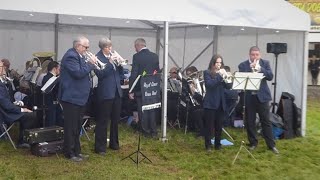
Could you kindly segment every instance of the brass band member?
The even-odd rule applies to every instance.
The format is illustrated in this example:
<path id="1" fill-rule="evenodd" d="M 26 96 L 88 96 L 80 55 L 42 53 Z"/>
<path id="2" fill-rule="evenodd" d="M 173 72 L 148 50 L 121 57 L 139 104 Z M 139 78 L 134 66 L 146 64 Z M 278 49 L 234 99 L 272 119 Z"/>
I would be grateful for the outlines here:
<path id="1" fill-rule="evenodd" d="M 223 80 L 222 74 L 224 73 L 223 65 L 223 58 L 219 55 L 214 55 L 211 60 L 209 64 L 208 70 L 204 71 L 204 78 L 206 90 L 206 94 L 204 98 L 203 106 L 204 108 L 205 130 L 205 147 L 207 151 L 211 151 L 211 146 L 212 131 L 214 127 L 215 133 L 214 131 L 215 140 L 214 147 L 217 151 L 221 149 L 220 139 L 221 140 L 222 127 L 224 116 L 224 112 L 226 109 L 226 104 L 224 92 L 226 84 Z"/>
<path id="2" fill-rule="evenodd" d="M 107 38 L 102 38 L 99 42 L 99 47 L 101 50 L 96 54 L 99 60 L 107 66 L 102 70 L 94 70 L 98 78 L 97 95 L 99 103 L 98 108 L 98 114 L 96 122 L 95 137 L 95 152 L 101 155 L 105 155 L 106 153 L 108 123 L 110 120 L 110 140 L 109 147 L 114 150 L 119 150 L 118 129 L 118 122 L 120 121 L 121 103 L 122 91 L 120 81 L 123 76 L 123 69 L 121 65 L 117 66 L 114 60 L 111 52 L 112 50 L 112 42 Z"/>
<path id="3" fill-rule="evenodd" d="M 95 65 L 98 59 L 94 56 L 89 57 L 87 62 L 85 56 L 86 52 L 89 47 L 89 41 L 86 37 L 80 36 L 73 41 L 73 47 L 68 50 L 63 57 L 61 63 L 61 70 L 59 92 L 58 96 L 60 101 L 63 108 L 64 120 L 64 156 L 74 162 L 79 162 L 88 157 L 88 155 L 81 154 L 79 135 L 80 135 L 81 124 L 84 112 L 84 108 L 89 96 L 91 83 L 90 82 L 89 74 L 91 70 L 95 69 Z"/>
<path id="4" fill-rule="evenodd" d="M 249 142 L 250 150 L 254 150 L 257 146 L 258 142 L 256 130 L 256 113 L 258 113 L 260 118 L 262 129 L 263 136 L 268 147 L 271 150 L 276 154 L 280 153 L 275 146 L 275 143 L 273 139 L 272 129 L 272 125 L 269 116 L 269 102 L 272 100 L 270 90 L 268 86 L 267 81 L 271 81 L 273 78 L 273 73 L 269 63 L 269 61 L 261 59 L 260 49 L 256 46 L 252 46 L 249 51 L 249 59 L 244 61 L 245 62 L 240 63 L 238 67 L 240 72 L 257 72 L 262 73 L 265 77 L 261 82 L 260 89 L 257 91 L 247 91 L 245 99 L 245 108 L 246 106 L 245 113 L 245 120 L 247 129 L 247 133 Z"/>

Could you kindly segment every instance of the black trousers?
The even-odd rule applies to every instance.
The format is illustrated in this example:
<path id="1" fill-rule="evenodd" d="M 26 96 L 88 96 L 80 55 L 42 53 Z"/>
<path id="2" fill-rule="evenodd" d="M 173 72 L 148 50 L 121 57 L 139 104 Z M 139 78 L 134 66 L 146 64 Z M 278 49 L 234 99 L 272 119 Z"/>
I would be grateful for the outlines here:
<path id="1" fill-rule="evenodd" d="M 29 129 L 31 129 L 36 128 L 38 123 L 37 122 L 37 117 L 35 113 L 24 113 L 24 115 L 18 120 L 19 122 L 19 137 L 18 142 L 19 144 L 24 143 L 23 138 L 23 136 L 24 130 Z"/>
<path id="2" fill-rule="evenodd" d="M 110 142 L 109 147 L 113 149 L 118 149 L 119 147 L 118 132 L 118 122 L 120 121 L 121 103 L 121 99 L 118 95 L 116 98 L 112 99 L 104 100 L 99 103 L 98 109 L 98 113 L 96 122 L 95 135 L 95 151 L 98 152 L 106 152 L 107 138 L 107 132 L 109 121 L 110 123 Z"/>
<path id="3" fill-rule="evenodd" d="M 157 114 L 157 109 L 145 110 L 147 111 L 142 112 L 142 97 L 138 96 L 139 97 L 135 97 L 137 101 L 137 105 L 139 120 L 139 127 L 142 133 L 144 133 L 144 135 L 157 135 L 157 128 L 156 124 Z"/>
<path id="4" fill-rule="evenodd" d="M 275 145 L 273 138 L 272 130 L 272 126 L 271 122 L 269 118 L 269 102 L 262 103 L 258 100 L 257 95 L 247 95 L 246 102 L 246 112 L 245 125 L 247 129 L 248 140 L 249 140 L 250 145 L 252 145 L 256 146 L 258 143 L 256 128 L 256 113 L 260 114 L 259 115 L 260 121 L 261 123 L 263 136 L 267 145 L 269 148 L 273 148 Z"/>
<path id="5" fill-rule="evenodd" d="M 208 148 L 211 146 L 211 142 L 213 127 L 214 129 L 215 143 L 215 147 L 218 147 L 222 145 L 220 143 L 222 131 L 222 127 L 224 116 L 224 112 L 222 108 L 221 107 L 218 109 L 204 109 L 204 118 L 205 122 L 204 126 L 205 136 L 205 147 Z"/>
<path id="6" fill-rule="evenodd" d="M 66 102 L 61 102 L 62 108 L 63 106 L 64 124 L 64 153 L 65 157 L 70 158 L 74 156 L 78 156 L 81 152 L 80 143 L 80 132 L 83 119 L 82 120 L 84 113 L 84 106 L 81 106 Z"/>

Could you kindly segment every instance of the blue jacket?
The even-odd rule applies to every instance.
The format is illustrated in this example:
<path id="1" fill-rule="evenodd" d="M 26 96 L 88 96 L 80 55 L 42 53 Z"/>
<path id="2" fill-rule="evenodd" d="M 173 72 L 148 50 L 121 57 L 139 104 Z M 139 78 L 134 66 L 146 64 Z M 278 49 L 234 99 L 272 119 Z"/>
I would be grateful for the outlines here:
<path id="1" fill-rule="evenodd" d="M 224 91 L 227 87 L 221 76 L 218 74 L 217 74 L 213 77 L 209 70 L 205 70 L 207 71 L 204 71 L 204 78 L 206 90 L 206 93 L 203 102 L 203 107 L 206 109 L 212 109 L 217 110 L 221 105 L 224 112 L 226 109 L 226 103 Z"/>
<path id="2" fill-rule="evenodd" d="M 259 60 L 259 64 L 261 67 L 261 72 L 265 77 L 262 81 L 260 87 L 260 88 L 257 92 L 257 96 L 260 102 L 263 103 L 267 102 L 272 100 L 271 93 L 267 83 L 267 80 L 270 81 L 273 79 L 273 74 L 270 66 L 269 61 L 261 59 Z M 252 72 L 252 70 L 250 66 L 249 60 L 243 61 L 245 62 L 240 63 L 238 67 L 240 72 Z M 252 92 L 251 91 L 247 91 L 246 96 L 247 99 Z"/>
<path id="3" fill-rule="evenodd" d="M 89 75 L 90 71 L 94 69 L 94 65 L 90 63 L 86 63 L 84 57 L 81 58 L 77 51 L 73 48 L 70 48 L 65 54 L 62 59 L 61 64 L 61 72 L 60 77 L 59 92 L 58 96 L 59 100 L 81 106 L 84 106 L 87 102 L 89 95 L 91 86 L 90 79 Z"/>
<path id="4" fill-rule="evenodd" d="M 25 114 L 21 112 L 21 108 L 13 104 L 10 100 L 10 98 L 8 90 L 6 86 L 3 82 L 0 81 L 0 122 L 1 120 L 0 125 L 3 121 L 7 123 L 12 123 L 20 118 Z"/>
<path id="5" fill-rule="evenodd" d="M 115 97 L 117 93 L 121 98 L 122 96 L 122 92 L 121 85 L 120 81 L 123 76 L 123 70 L 122 66 L 115 66 L 114 70 L 114 66 L 110 63 L 108 57 L 107 59 L 101 50 L 96 55 L 101 62 L 106 63 L 106 68 L 102 70 L 95 70 L 95 74 L 96 74 L 98 78 L 97 95 L 99 100 L 110 99 L 116 98 Z"/>

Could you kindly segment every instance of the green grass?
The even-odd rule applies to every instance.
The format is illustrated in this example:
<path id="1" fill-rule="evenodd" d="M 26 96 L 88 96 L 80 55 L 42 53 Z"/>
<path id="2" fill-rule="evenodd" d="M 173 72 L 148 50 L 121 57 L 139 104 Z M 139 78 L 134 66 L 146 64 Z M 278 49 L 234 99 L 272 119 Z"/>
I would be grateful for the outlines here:
<path id="1" fill-rule="evenodd" d="M 134 163 L 129 159 L 120 161 L 130 153 L 136 150 L 138 134 L 123 124 L 120 128 L 120 141 L 121 147 L 120 151 L 113 151 L 108 149 L 106 157 L 102 157 L 93 153 L 94 141 L 89 141 L 82 137 L 82 151 L 90 155 L 89 160 L 81 163 L 74 163 L 64 159 L 61 154 L 43 158 L 32 156 L 29 151 L 21 149 L 15 151 L 7 141 L 0 141 L 0 179 L 115 179 L 257 179 L 261 180 L 268 179 L 319 179 L 320 173 L 320 152 L 319 148 L 320 136 L 320 103 L 314 100 L 308 101 L 307 118 L 307 133 L 306 137 L 287 140 L 281 140 L 277 141 L 277 146 L 280 151 L 280 155 L 276 156 L 272 152 L 267 150 L 266 146 L 262 138 L 258 147 L 253 153 L 258 161 L 256 163 L 245 151 L 241 151 L 239 158 L 233 166 L 232 162 L 240 146 L 241 140 L 246 140 L 246 134 L 240 129 L 226 129 L 236 140 L 235 146 L 223 148 L 221 151 L 214 151 L 208 154 L 204 149 L 203 139 L 197 138 L 191 133 L 185 134 L 180 130 L 174 130 L 170 129 L 168 132 L 169 141 L 165 143 L 155 140 L 142 138 L 142 152 L 150 158 L 153 163 L 144 161 L 140 164 L 138 170 Z"/>

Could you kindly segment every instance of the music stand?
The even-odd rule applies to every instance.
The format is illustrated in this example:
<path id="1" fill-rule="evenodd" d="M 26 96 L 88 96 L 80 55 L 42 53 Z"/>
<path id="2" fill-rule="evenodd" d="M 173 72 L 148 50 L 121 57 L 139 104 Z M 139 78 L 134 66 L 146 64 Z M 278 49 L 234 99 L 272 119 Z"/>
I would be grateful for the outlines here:
<path id="1" fill-rule="evenodd" d="M 155 98 L 157 100 L 153 101 L 147 101 L 148 99 L 146 98 L 153 96 L 158 96 L 155 94 L 158 94 L 159 100 L 161 99 L 160 94 L 160 76 L 157 80 L 155 77 L 155 81 L 151 80 L 153 82 L 151 83 L 156 82 L 157 84 L 150 85 L 157 88 L 152 89 L 152 94 L 147 95 L 149 94 L 146 91 L 144 90 L 151 87 L 149 86 L 146 87 L 141 83 L 145 80 L 142 78 L 147 77 L 151 77 L 160 74 L 146 74 L 142 76 L 140 75 L 136 78 L 132 86 L 129 91 L 130 94 L 134 88 L 137 84 L 140 78 L 142 79 L 140 82 L 141 87 L 142 91 L 142 101 L 143 101 L 144 96 L 147 102 L 146 104 L 142 103 L 143 104 L 141 108 L 142 108 L 142 117 L 144 112 L 145 111 L 153 109 L 156 109 L 161 107 L 161 102 L 157 102 L 159 101 Z M 137 165 L 137 169 L 139 167 L 139 163 L 146 159 L 151 163 L 153 162 L 145 155 L 140 151 L 140 144 L 142 127 L 141 120 L 144 118 L 138 117 L 142 119 L 139 119 L 140 123 L 141 122 L 138 127 L 139 128 L 138 133 L 139 131 L 138 140 L 138 146 L 137 150 L 133 152 L 121 160 L 121 161 L 126 159 L 129 158 Z M 139 154 L 143 157 L 140 161 L 139 159 Z M 135 159 L 130 156 L 134 155 L 135 153 L 136 155 Z M 153 91 L 157 90 L 156 91 L 156 92 Z M 144 91 L 146 92 L 144 93 L 143 93 Z"/>
<path id="2" fill-rule="evenodd" d="M 244 92 L 244 96 L 243 111 L 243 120 L 247 119 L 246 118 L 246 112 L 245 114 L 246 108 L 246 92 L 247 90 L 256 91 L 260 89 L 261 80 L 264 78 L 263 73 L 259 73 L 243 72 L 236 72 L 234 76 L 234 79 L 232 89 L 235 90 L 240 90 Z M 238 157 L 240 152 L 242 149 L 243 148 L 249 153 L 251 157 L 257 161 L 255 157 L 253 155 L 245 146 L 244 141 L 241 141 L 241 145 L 232 163 L 233 166 Z"/>

